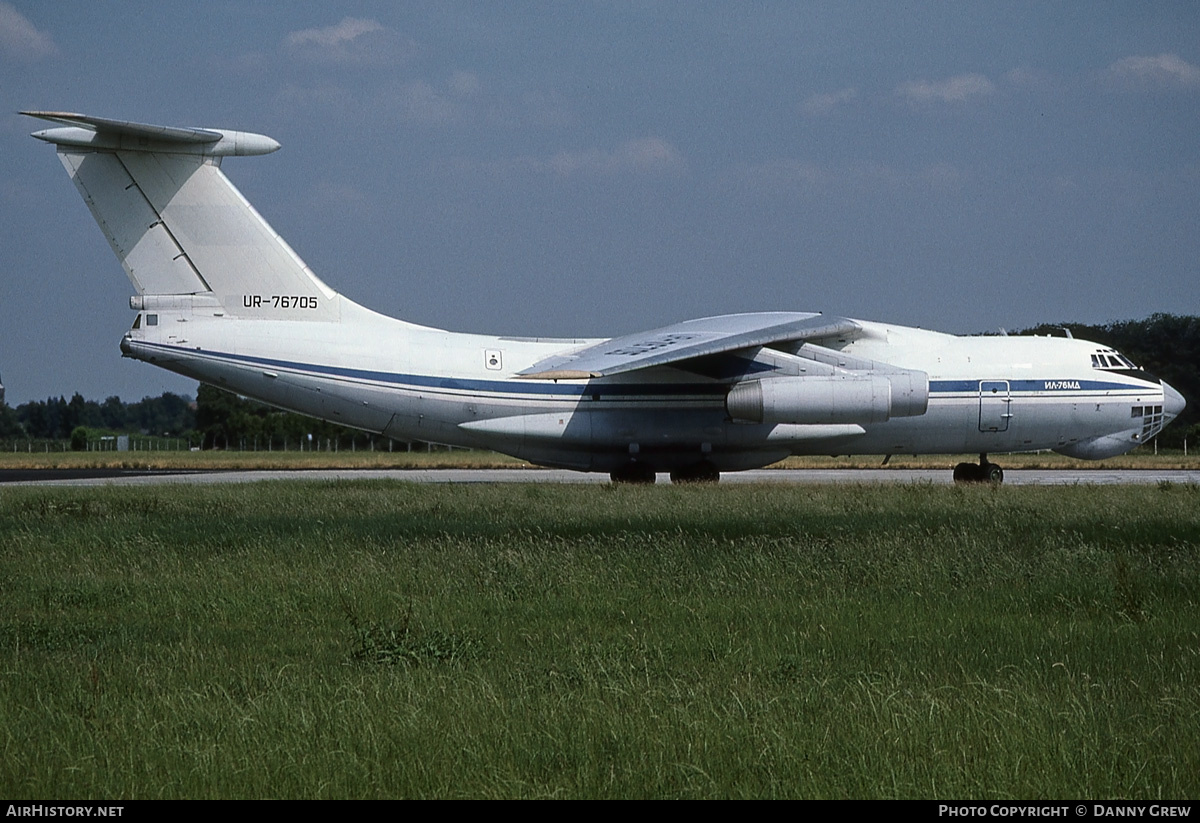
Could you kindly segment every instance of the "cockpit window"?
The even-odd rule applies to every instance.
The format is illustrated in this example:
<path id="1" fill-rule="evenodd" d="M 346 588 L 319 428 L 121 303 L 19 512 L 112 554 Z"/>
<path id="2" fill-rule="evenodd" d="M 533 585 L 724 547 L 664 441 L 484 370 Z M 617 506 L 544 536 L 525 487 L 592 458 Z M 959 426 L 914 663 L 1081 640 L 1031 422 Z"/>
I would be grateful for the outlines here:
<path id="1" fill-rule="evenodd" d="M 1132 361 L 1115 351 L 1105 349 L 1091 355 L 1092 368 L 1102 369 L 1141 370 Z"/>

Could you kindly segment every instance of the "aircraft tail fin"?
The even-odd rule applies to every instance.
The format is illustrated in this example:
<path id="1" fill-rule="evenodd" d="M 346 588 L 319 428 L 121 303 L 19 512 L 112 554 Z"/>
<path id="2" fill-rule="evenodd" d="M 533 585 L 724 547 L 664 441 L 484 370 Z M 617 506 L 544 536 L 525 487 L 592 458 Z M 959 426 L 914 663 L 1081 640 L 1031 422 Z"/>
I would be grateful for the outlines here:
<path id="1" fill-rule="evenodd" d="M 55 144 L 61 160 L 123 266 L 139 296 L 133 301 L 148 304 L 159 298 L 219 306 L 225 314 L 286 319 L 331 320 L 339 318 L 341 296 L 324 284 L 236 189 L 219 167 L 222 157 L 267 154 L 280 148 L 277 142 L 263 135 L 227 130 L 167 127 L 60 112 L 27 111 L 22 113 L 62 125 L 34 133 L 34 137 Z"/>

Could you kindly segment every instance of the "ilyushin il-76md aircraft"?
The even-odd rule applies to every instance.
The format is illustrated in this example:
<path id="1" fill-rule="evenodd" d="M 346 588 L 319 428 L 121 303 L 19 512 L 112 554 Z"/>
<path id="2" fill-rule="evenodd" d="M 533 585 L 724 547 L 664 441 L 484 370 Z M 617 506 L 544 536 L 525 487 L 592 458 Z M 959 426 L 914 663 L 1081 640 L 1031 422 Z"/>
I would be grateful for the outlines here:
<path id="1" fill-rule="evenodd" d="M 978 453 L 979 461 L 958 464 L 956 480 L 1001 482 L 1004 473 L 986 455 L 1048 449 L 1077 458 L 1100 459 L 1124 453 L 1157 434 L 1185 405 L 1180 393 L 1109 348 L 1079 339 L 1019 336 L 963 337 L 895 325 L 806 312 L 743 313 L 701 318 L 610 339 L 555 339 L 454 333 L 383 316 L 344 297 L 322 282 L 233 186 L 220 167 L 225 157 L 268 154 L 280 146 L 268 136 L 232 130 L 166 127 L 66 113 L 24 112 L 58 125 L 32 135 L 52 144 L 132 282 L 134 321 L 119 345 L 123 354 L 265 403 L 384 436 L 496 450 L 544 466 L 609 473 L 614 481 L 652 482 L 659 471 L 678 481 L 717 481 L 720 473 L 766 466 L 790 455 Z"/>

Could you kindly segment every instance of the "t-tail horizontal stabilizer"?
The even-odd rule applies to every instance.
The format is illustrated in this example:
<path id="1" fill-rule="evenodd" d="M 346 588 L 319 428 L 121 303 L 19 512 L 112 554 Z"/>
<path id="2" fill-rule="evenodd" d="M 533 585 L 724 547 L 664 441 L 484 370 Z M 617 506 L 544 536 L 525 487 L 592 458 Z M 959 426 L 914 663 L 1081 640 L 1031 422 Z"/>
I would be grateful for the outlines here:
<path id="1" fill-rule="evenodd" d="M 124 151 L 195 154 L 213 157 L 263 155 L 279 150 L 280 143 L 264 135 L 233 130 L 162 126 L 110 119 L 65 112 L 23 111 L 24 115 L 62 124 L 66 126 L 32 133 L 34 137 L 61 146 Z"/>

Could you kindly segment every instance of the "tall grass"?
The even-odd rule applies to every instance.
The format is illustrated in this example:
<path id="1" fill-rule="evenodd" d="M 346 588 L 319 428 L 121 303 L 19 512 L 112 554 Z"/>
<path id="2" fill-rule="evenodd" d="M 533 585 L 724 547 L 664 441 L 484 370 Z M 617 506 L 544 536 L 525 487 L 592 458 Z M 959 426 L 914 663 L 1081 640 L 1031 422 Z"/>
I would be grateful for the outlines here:
<path id="1" fill-rule="evenodd" d="M 1075 488 L 450 486 L 365 481 L 192 488 L 0 489 L 0 794 L 11 797 L 1193 797 L 1200 791 L 1200 491 L 1194 486 Z"/>

